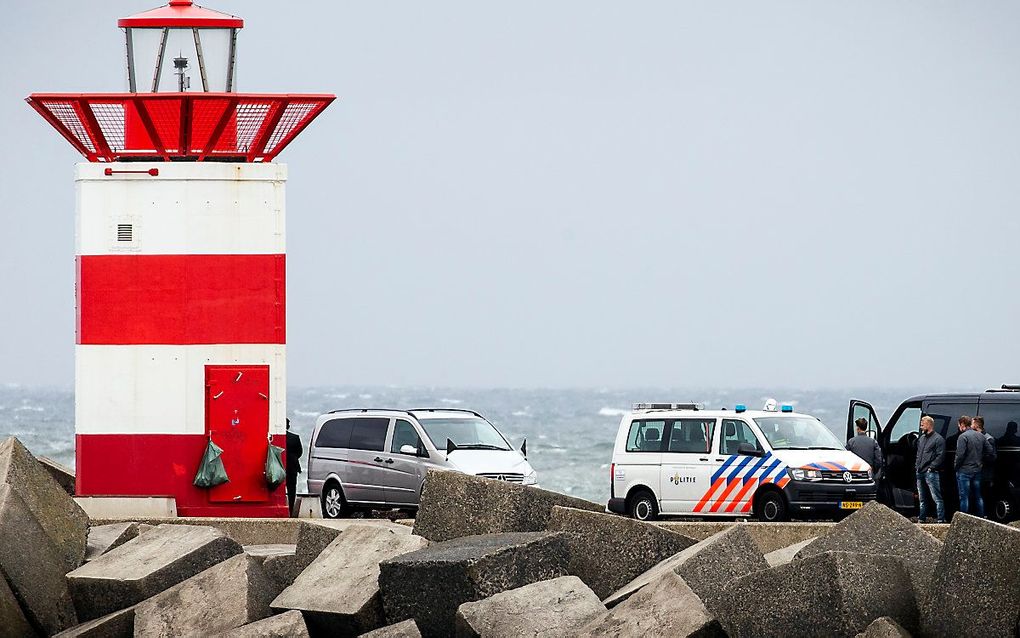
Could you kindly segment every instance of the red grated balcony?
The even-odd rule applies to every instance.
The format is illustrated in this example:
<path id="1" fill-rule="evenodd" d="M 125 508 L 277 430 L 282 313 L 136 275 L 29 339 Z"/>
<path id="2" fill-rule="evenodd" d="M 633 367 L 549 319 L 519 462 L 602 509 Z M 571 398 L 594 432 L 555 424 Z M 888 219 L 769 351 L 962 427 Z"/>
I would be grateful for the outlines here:
<path id="1" fill-rule="evenodd" d="M 214 93 L 197 93 L 32 94 L 26 101 L 91 162 L 108 162 L 137 160 L 270 162 L 317 116 L 336 98 L 332 95 Z"/>

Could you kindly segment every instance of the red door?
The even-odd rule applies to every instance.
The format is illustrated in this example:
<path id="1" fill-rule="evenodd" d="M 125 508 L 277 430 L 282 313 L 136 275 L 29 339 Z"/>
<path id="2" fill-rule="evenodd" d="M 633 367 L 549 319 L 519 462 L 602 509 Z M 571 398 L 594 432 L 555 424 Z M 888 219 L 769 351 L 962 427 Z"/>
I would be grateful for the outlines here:
<path id="1" fill-rule="evenodd" d="M 214 443 L 223 449 L 222 458 L 229 482 L 209 489 L 209 501 L 214 502 L 265 502 L 269 496 L 264 476 L 264 468 L 268 449 L 269 413 L 269 366 L 206 366 L 206 431 Z"/>

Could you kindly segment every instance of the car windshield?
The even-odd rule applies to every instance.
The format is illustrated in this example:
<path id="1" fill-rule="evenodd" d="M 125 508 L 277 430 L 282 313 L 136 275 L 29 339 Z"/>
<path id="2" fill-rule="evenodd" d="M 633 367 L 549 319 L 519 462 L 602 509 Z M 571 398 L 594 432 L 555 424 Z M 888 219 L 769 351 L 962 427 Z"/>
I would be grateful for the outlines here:
<path id="1" fill-rule="evenodd" d="M 475 417 L 465 418 L 418 418 L 428 436 L 437 449 L 446 450 L 448 438 L 459 448 L 476 449 L 511 450 L 506 442 L 493 425 L 481 418 Z"/>
<path id="2" fill-rule="evenodd" d="M 844 449 L 844 447 L 830 430 L 816 418 L 807 416 L 776 416 L 774 417 L 762 417 L 754 419 L 773 449 Z"/>

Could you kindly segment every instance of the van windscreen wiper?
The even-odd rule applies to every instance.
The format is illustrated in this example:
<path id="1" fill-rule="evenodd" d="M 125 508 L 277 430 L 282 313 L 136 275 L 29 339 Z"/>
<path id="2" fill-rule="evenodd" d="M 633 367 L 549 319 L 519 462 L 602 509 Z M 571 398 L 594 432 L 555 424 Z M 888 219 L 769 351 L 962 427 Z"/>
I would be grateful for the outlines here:
<path id="1" fill-rule="evenodd" d="M 508 451 L 508 448 L 504 448 L 497 446 L 485 444 L 457 444 L 456 449 L 470 449 L 491 450 Z"/>

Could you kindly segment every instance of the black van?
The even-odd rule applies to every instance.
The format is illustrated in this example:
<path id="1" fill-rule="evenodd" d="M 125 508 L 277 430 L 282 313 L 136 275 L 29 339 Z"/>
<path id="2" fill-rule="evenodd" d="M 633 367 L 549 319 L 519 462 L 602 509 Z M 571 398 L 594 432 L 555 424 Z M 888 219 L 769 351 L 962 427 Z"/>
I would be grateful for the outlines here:
<path id="1" fill-rule="evenodd" d="M 915 461 L 921 415 L 931 416 L 935 422 L 935 430 L 946 439 L 947 459 L 941 475 L 941 486 L 948 519 L 958 508 L 958 498 L 953 461 L 958 436 L 957 419 L 962 415 L 985 417 L 985 431 L 996 439 L 998 453 L 991 485 L 982 485 L 986 515 L 1002 523 L 1016 518 L 1020 505 L 1020 385 L 1004 385 L 1000 388 L 972 394 L 935 394 L 916 396 L 903 401 L 892 415 L 887 425 L 882 427 L 870 403 L 854 399 L 850 401 L 847 423 L 847 439 L 855 434 L 855 421 L 863 416 L 868 422 L 868 434 L 878 441 L 885 457 L 885 470 L 879 484 L 878 499 L 906 515 L 916 515 L 918 508 L 915 474 Z"/>

